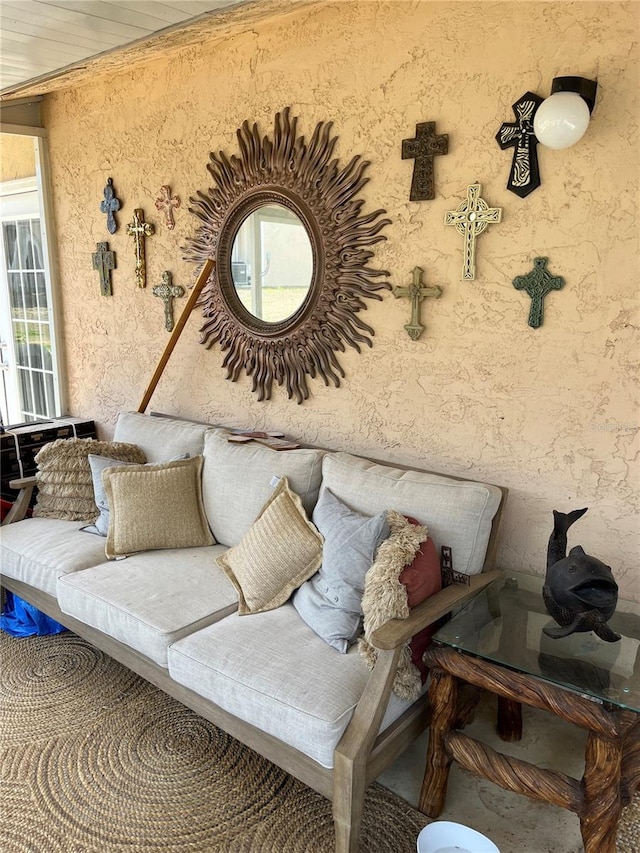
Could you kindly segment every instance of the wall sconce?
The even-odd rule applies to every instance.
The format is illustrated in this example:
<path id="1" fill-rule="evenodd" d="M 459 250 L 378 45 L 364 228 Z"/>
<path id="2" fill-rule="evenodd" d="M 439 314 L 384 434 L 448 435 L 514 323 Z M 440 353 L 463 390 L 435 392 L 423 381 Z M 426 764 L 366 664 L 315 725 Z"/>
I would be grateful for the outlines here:
<path id="1" fill-rule="evenodd" d="M 597 86 L 595 81 L 575 76 L 565 76 L 553 78 L 550 96 L 539 106 L 535 114 L 533 125 L 535 135 L 540 143 L 552 149 L 566 148 L 578 142 L 586 132 L 595 101 Z"/>

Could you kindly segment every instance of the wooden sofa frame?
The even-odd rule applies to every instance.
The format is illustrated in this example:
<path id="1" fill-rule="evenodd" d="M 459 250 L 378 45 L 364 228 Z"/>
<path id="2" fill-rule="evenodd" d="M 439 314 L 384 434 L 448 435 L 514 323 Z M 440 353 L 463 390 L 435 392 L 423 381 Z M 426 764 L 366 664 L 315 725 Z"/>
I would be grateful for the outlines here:
<path id="1" fill-rule="evenodd" d="M 230 714 L 207 699 L 171 679 L 167 670 L 131 648 L 62 612 L 55 598 L 22 582 L 6 577 L 2 577 L 2 587 L 27 601 L 137 674 L 332 801 L 336 853 L 358 853 L 365 793 L 366 789 L 429 725 L 430 711 L 426 692 L 392 724 L 380 734 L 379 730 L 388 704 L 401 649 L 412 636 L 458 607 L 496 579 L 501 573 L 494 568 L 497 546 L 497 533 L 508 490 L 501 487 L 502 499 L 494 519 L 482 573 L 470 577 L 470 585 L 450 585 L 413 609 L 406 620 L 391 620 L 373 633 L 372 642 L 379 651 L 376 664 L 370 674 L 364 692 L 334 753 L 334 768 L 326 768 L 289 745 Z M 2 525 L 24 519 L 36 482 L 35 476 L 12 481 L 10 487 L 21 490 Z"/>

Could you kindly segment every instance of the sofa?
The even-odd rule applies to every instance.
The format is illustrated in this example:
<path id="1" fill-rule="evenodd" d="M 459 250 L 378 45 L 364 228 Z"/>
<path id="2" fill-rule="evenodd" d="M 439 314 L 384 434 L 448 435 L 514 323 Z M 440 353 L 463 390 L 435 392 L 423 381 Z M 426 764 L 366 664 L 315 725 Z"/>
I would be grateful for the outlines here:
<path id="1" fill-rule="evenodd" d="M 140 456 L 128 461 L 90 455 L 93 490 L 91 517 L 73 521 L 35 510 L 34 517 L 24 517 L 36 479 L 14 482 L 22 490 L 0 531 L 2 587 L 26 600 L 332 801 L 337 853 L 357 852 L 365 789 L 430 723 L 426 689 L 409 662 L 412 640 L 498 576 L 494 566 L 498 528 L 507 490 L 491 485 L 383 463 L 351 454 L 306 447 L 279 452 L 255 442 L 236 443 L 226 428 L 123 411 L 117 418 L 112 446 L 133 447 Z M 427 541 L 438 555 L 442 545 L 451 549 L 454 570 L 467 577 L 467 583 L 453 583 L 410 607 L 396 562 L 408 567 Z M 381 607 L 366 583 L 387 542 L 402 542 L 401 558 L 393 551 L 391 579 L 383 578 L 396 600 Z M 411 683 L 403 686 L 400 673 L 403 668 Z"/>

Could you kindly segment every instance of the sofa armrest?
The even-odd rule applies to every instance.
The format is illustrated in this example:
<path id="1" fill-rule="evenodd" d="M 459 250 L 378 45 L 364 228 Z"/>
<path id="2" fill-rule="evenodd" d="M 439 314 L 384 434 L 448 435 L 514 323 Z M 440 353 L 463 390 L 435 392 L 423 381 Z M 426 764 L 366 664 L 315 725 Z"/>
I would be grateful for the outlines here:
<path id="1" fill-rule="evenodd" d="M 10 509 L 2 523 L 3 526 L 24 519 L 31 500 L 32 494 L 36 484 L 36 476 L 12 480 L 9 484 L 10 488 L 20 490 Z"/>
<path id="2" fill-rule="evenodd" d="M 498 570 L 492 570 L 479 574 L 470 576 L 470 585 L 451 584 L 412 609 L 407 619 L 396 619 L 390 620 L 373 632 L 371 639 L 372 644 L 379 650 L 390 650 L 402 645 L 411 639 L 414 635 L 474 596 L 481 590 L 497 579 L 502 573 Z"/>

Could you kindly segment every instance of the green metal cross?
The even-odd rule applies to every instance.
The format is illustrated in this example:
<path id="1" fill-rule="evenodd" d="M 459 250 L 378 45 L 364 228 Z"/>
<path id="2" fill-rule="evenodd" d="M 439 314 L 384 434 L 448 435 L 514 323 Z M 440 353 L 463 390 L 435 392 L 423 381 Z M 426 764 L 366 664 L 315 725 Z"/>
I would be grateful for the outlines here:
<path id="1" fill-rule="evenodd" d="M 527 323 L 533 328 L 538 328 L 543 322 L 543 300 L 551 290 L 560 290 L 566 282 L 562 276 L 552 276 L 547 269 L 548 257 L 535 257 L 534 262 L 534 268 L 527 275 L 516 277 L 512 283 L 517 290 L 525 290 L 531 298 L 531 307 Z"/>
<path id="2" fill-rule="evenodd" d="M 423 269 L 417 266 L 413 269 L 413 281 L 411 285 L 407 287 L 395 287 L 392 292 L 396 298 L 405 297 L 411 299 L 412 303 L 411 321 L 403 326 L 413 341 L 418 339 L 424 330 L 425 327 L 419 322 L 419 306 L 421 301 L 426 297 L 430 296 L 438 298 L 442 295 L 442 288 L 436 285 L 431 287 L 424 285 L 422 281 Z"/>

